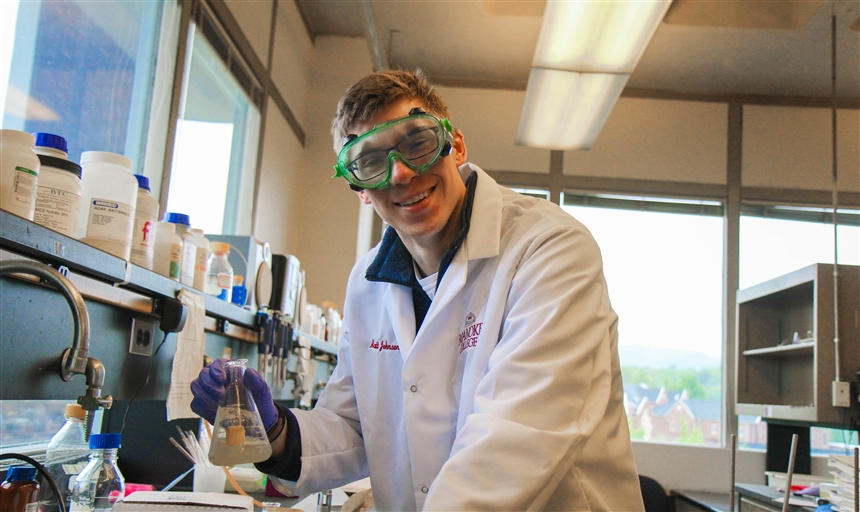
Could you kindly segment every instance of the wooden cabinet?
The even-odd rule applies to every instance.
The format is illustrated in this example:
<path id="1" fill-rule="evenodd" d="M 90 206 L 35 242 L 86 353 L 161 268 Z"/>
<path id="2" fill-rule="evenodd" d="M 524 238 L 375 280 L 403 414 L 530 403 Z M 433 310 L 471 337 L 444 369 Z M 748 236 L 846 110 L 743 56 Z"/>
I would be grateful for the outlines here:
<path id="1" fill-rule="evenodd" d="M 833 264 L 815 264 L 738 292 L 736 413 L 760 416 L 765 419 L 787 420 L 844 427 L 852 412 L 860 409 L 852 389 L 849 409 L 832 405 L 832 383 L 835 379 L 837 359 L 834 348 Z M 856 383 L 860 360 L 860 267 L 840 265 L 838 278 L 839 362 L 841 380 Z"/>

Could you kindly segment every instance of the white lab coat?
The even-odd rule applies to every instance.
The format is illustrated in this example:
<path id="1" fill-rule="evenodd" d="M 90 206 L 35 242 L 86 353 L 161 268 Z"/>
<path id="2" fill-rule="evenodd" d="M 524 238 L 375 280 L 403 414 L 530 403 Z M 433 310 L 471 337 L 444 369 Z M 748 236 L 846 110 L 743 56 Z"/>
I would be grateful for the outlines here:
<path id="1" fill-rule="evenodd" d="M 476 166 L 465 164 L 460 174 L 478 173 L 470 231 L 443 277 L 420 331 L 416 334 L 411 292 L 406 286 L 367 281 L 364 274 L 377 252 L 375 248 L 355 265 L 349 280 L 336 369 L 313 411 L 294 411 L 301 429 L 302 467 L 300 480 L 286 489 L 301 494 L 346 483 L 370 475 L 377 510 L 597 510 L 624 511 L 643 510 L 622 398 L 622 385 L 617 349 L 617 317 L 610 306 L 598 247 L 587 229 L 552 203 L 523 196 L 501 186 Z"/>

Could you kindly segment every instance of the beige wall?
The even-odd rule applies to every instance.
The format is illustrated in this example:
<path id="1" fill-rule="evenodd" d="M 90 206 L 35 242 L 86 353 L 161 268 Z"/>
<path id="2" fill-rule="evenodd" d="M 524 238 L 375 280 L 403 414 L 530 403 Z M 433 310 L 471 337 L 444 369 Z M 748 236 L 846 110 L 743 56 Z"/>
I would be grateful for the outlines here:
<path id="1" fill-rule="evenodd" d="M 337 102 L 350 85 L 373 70 L 367 45 L 363 39 L 336 37 L 319 37 L 315 39 L 313 59 L 310 67 L 309 82 L 312 86 L 306 100 L 307 124 L 303 125 L 307 133 L 303 163 L 300 172 L 300 210 L 295 218 L 299 225 L 300 237 L 291 246 L 306 272 L 308 300 L 316 305 L 328 299 L 341 305 L 345 296 L 346 281 L 354 263 L 360 201 L 343 180 L 333 180 L 335 158 L 330 133 L 330 124 L 336 109 Z"/>
<path id="2" fill-rule="evenodd" d="M 587 151 L 569 151 L 564 153 L 564 174 L 571 175 L 724 184 L 726 180 L 727 136 L 727 105 L 720 103 L 624 98 L 619 98 L 593 148 Z"/>
<path id="3" fill-rule="evenodd" d="M 299 227 L 295 219 L 299 210 L 300 183 L 299 172 L 302 166 L 303 148 L 284 118 L 270 99 L 267 109 L 267 116 L 264 132 L 264 147 L 261 157 L 254 236 L 257 240 L 268 242 L 274 254 L 289 254 L 299 235 Z"/>
<path id="4" fill-rule="evenodd" d="M 547 173 L 549 168 L 550 151 L 515 145 L 515 140 L 525 92 L 517 91 L 453 88 L 440 87 L 439 91 L 451 111 L 451 124 L 464 133 L 469 161 L 488 171 L 511 171 Z"/>
<path id="5" fill-rule="evenodd" d="M 818 108 L 745 106 L 743 113 L 744 132 L 743 147 L 743 169 L 742 180 L 744 186 L 789 188 L 823 190 L 832 190 L 832 109 Z M 837 122 L 838 150 L 837 157 L 839 189 L 857 192 L 860 187 L 860 110 L 837 110 Z"/>
<path id="6" fill-rule="evenodd" d="M 313 47 L 296 6 L 295 2 L 280 0 L 278 4 L 277 22 L 275 28 L 274 50 L 271 68 L 271 77 L 274 84 L 289 105 L 296 118 L 303 127 L 309 122 L 306 108 L 310 76 L 309 72 L 310 62 L 314 57 Z"/>
<path id="7" fill-rule="evenodd" d="M 267 59 L 270 38 L 271 28 L 272 0 L 224 0 L 261 62 L 266 63 Z M 279 5 L 284 4 L 280 1 Z"/>

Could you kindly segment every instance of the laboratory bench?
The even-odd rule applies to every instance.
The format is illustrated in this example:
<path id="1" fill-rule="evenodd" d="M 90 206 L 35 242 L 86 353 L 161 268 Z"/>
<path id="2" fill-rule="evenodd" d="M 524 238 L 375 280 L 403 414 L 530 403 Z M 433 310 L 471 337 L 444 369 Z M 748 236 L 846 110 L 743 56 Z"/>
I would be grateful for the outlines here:
<path id="1" fill-rule="evenodd" d="M 735 483 L 736 499 L 734 510 L 741 512 L 782 512 L 782 503 L 775 500 L 782 498 L 784 494 L 767 485 L 747 484 Z M 679 490 L 672 490 L 670 494 L 675 504 L 675 512 L 727 512 L 731 509 L 729 493 L 717 493 Z M 789 504 L 788 512 L 809 512 L 815 509 Z"/>

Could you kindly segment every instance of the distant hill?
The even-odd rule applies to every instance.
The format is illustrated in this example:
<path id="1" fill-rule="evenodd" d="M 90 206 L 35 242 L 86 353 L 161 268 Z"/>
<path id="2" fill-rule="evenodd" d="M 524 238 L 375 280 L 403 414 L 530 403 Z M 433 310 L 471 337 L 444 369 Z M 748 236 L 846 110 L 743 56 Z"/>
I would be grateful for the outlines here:
<path id="1" fill-rule="evenodd" d="M 625 345 L 621 343 L 619 347 L 620 366 L 633 366 L 657 368 L 667 368 L 674 367 L 679 370 L 688 369 L 696 369 L 715 368 L 721 366 L 721 358 L 716 357 L 692 350 L 680 349 L 661 349 L 640 345 Z"/>

